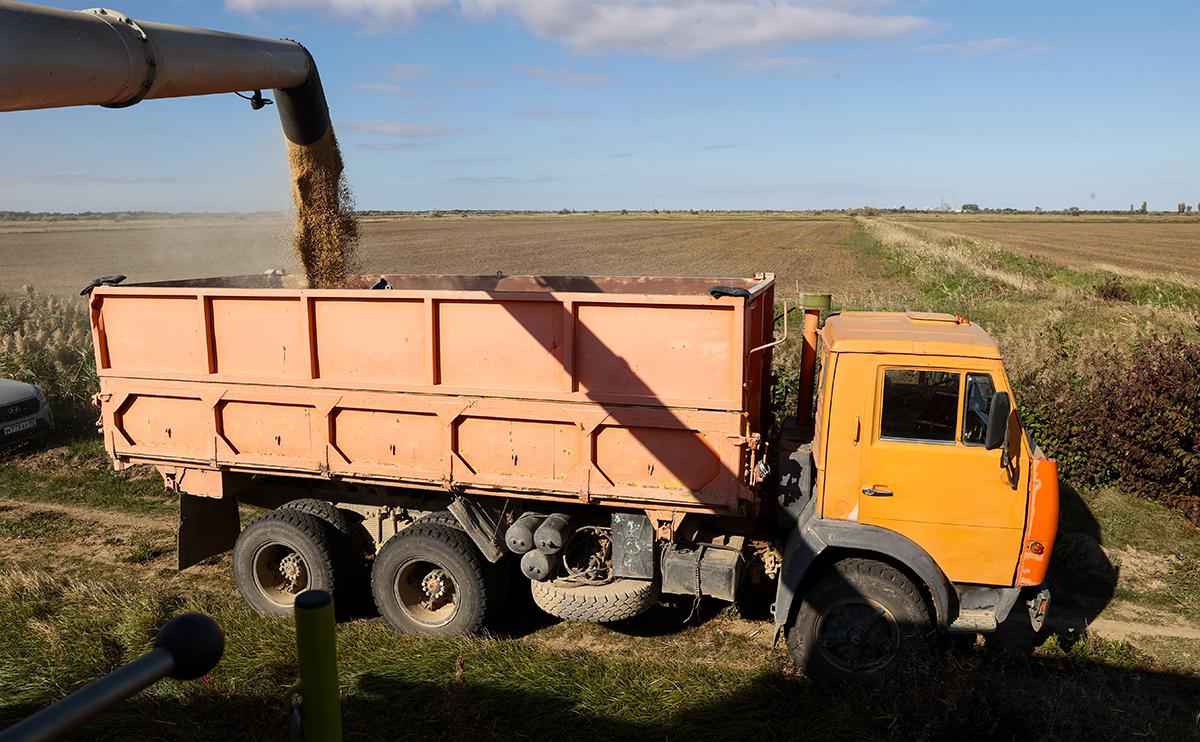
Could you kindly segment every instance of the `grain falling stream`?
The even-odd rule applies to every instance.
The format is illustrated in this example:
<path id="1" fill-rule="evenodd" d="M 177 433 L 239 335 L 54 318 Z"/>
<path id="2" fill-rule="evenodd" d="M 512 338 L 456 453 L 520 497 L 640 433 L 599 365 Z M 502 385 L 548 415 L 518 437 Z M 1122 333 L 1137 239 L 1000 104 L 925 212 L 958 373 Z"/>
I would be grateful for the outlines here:
<path id="1" fill-rule="evenodd" d="M 346 285 L 347 277 L 353 267 L 358 240 L 358 231 L 352 194 L 344 177 L 344 163 L 334 131 L 331 125 L 320 139 L 308 146 L 287 142 L 296 211 L 294 249 L 310 288 L 341 288 Z"/>

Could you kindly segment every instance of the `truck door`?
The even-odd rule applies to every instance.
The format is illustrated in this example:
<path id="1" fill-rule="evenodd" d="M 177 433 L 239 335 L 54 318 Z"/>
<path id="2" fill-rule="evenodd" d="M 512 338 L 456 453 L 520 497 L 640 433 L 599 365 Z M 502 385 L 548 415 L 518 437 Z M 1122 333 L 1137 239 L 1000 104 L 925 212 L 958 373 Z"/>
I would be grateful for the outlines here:
<path id="1" fill-rule="evenodd" d="M 900 363 L 876 364 L 869 407 L 870 430 L 863 430 L 859 471 L 859 521 L 899 532 L 926 549 L 952 582 L 1011 586 L 1020 550 L 1026 503 L 1025 488 L 1010 475 L 1020 468 L 1002 466 L 1000 451 L 983 448 L 988 406 L 1002 376 L 999 369 L 971 371 L 955 366 L 955 360 L 917 356 Z"/>

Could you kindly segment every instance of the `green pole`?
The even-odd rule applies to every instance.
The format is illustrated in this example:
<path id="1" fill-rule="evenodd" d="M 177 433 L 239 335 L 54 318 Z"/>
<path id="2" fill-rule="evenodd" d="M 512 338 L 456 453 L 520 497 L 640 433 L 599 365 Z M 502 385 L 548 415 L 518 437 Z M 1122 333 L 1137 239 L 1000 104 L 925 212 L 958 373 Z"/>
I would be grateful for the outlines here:
<path id="1" fill-rule="evenodd" d="M 299 687 L 302 698 L 300 713 L 302 739 L 306 742 L 340 742 L 342 738 L 342 721 L 336 660 L 336 639 L 333 600 L 328 592 L 320 590 L 308 590 L 297 597 L 294 608 L 300 675 Z"/>

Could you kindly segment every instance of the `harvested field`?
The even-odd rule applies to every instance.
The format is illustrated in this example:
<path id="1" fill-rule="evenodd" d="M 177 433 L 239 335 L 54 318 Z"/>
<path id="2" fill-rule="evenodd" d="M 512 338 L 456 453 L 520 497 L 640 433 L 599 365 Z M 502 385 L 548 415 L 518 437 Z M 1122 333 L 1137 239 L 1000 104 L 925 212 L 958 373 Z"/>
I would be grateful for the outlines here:
<path id="1" fill-rule="evenodd" d="M 17 291 L 27 284 L 44 293 L 75 294 L 92 280 L 103 275 L 126 274 L 132 281 L 256 273 L 281 267 L 294 271 L 295 261 L 291 253 L 292 226 L 284 215 L 250 215 L 234 217 L 184 217 L 118 222 L 73 221 L 0 223 L 0 293 Z"/>
<path id="2" fill-rule="evenodd" d="M 1013 219 L 1001 221 L 920 221 L 920 227 L 991 243 L 996 247 L 1079 269 L 1100 269 L 1137 275 L 1148 274 L 1164 277 L 1183 276 L 1192 280 L 1200 280 L 1200 220 L 1175 220 L 1088 222 L 1041 222 Z"/>
<path id="3" fill-rule="evenodd" d="M 362 269 L 367 272 L 470 273 L 632 275 L 737 276 L 766 271 L 778 274 L 781 284 L 791 285 L 798 280 L 810 288 L 847 287 L 866 277 L 851 255 L 837 248 L 839 241 L 856 232 L 852 222 L 761 218 L 733 219 L 709 216 L 688 219 L 602 216 L 571 216 L 567 217 L 402 219 L 363 222 Z"/>
<path id="4" fill-rule="evenodd" d="M 731 276 L 775 271 L 784 287 L 852 293 L 869 284 L 878 290 L 881 272 L 838 243 L 857 231 L 851 220 L 809 220 L 792 217 L 674 217 L 586 215 L 520 217 L 379 217 L 362 219 L 358 261 L 363 272 L 549 274 Z M 25 284 L 50 293 L 73 293 L 97 276 L 123 272 L 133 281 L 253 273 L 275 268 L 299 270 L 289 250 L 290 226 L 284 217 L 257 216 L 232 218 L 177 218 L 125 225 L 82 222 L 28 222 L 0 224 L 0 292 L 19 290 Z"/>

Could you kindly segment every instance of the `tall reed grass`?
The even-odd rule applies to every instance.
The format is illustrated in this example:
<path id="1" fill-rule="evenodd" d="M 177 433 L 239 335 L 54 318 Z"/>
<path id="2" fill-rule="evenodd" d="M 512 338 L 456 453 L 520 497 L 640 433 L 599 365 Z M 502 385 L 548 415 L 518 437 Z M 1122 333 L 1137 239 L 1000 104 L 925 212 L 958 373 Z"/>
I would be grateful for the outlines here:
<path id="1" fill-rule="evenodd" d="M 0 295 L 0 377 L 11 378 L 39 385 L 44 389 L 60 424 L 85 427 L 95 416 L 90 401 L 98 386 L 90 334 L 87 305 L 82 299 L 47 296 L 28 290 L 19 295 Z"/>

